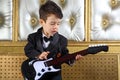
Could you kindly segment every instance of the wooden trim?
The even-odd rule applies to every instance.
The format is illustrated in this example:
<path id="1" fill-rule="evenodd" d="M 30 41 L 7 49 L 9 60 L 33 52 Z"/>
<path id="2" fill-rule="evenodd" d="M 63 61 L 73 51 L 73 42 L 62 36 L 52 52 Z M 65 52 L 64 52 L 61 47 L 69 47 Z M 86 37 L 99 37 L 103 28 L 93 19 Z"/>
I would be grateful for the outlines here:
<path id="1" fill-rule="evenodd" d="M 26 45 L 26 41 L 21 41 L 17 42 L 11 41 L 3 41 L 5 42 L 0 42 L 0 47 L 4 47 L 7 46 L 5 47 L 10 46 L 17 46 L 15 47 L 20 46 L 18 47 L 22 46 L 25 46 Z"/>

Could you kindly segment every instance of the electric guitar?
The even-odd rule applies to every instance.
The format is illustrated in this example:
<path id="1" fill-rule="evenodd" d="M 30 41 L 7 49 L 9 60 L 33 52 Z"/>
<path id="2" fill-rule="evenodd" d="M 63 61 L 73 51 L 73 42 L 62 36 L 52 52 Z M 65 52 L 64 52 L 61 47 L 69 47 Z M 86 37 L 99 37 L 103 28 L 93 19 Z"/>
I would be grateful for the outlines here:
<path id="1" fill-rule="evenodd" d="M 40 80 L 42 76 L 46 73 L 51 72 L 55 72 L 60 71 L 60 69 L 56 69 L 52 66 L 62 65 L 60 64 L 67 62 L 65 61 L 74 60 L 76 56 L 76 55 L 80 54 L 80 55 L 84 56 L 88 54 L 95 54 L 102 51 L 107 52 L 108 50 L 108 46 L 104 45 L 98 45 L 100 46 L 96 45 L 98 46 L 91 46 L 86 49 L 80 51 L 70 54 L 65 55 L 65 56 L 54 59 L 50 58 L 51 59 L 44 60 L 42 61 L 37 59 L 31 60 L 28 59 L 23 62 L 21 67 L 22 71 L 22 75 L 24 72 L 24 78 L 25 76 L 26 80 L 29 80 L 29 78 L 32 80 Z"/>

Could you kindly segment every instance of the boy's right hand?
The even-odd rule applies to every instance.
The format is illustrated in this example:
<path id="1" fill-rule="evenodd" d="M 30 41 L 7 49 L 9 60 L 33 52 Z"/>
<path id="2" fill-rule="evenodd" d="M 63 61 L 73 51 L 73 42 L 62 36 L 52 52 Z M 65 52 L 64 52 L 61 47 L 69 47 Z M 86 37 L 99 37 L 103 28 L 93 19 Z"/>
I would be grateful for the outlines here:
<path id="1" fill-rule="evenodd" d="M 37 57 L 42 60 L 47 59 L 47 57 L 50 52 L 48 50 L 47 52 L 43 52 Z"/>

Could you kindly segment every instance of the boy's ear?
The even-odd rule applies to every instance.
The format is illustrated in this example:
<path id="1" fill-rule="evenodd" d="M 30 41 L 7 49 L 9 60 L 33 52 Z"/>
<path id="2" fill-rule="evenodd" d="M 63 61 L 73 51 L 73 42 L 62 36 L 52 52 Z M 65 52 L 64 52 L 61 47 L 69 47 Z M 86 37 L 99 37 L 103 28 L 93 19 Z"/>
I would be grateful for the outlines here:
<path id="1" fill-rule="evenodd" d="M 43 21 L 45 20 L 41 19 L 39 20 L 40 24 L 43 24 L 45 22 Z"/>

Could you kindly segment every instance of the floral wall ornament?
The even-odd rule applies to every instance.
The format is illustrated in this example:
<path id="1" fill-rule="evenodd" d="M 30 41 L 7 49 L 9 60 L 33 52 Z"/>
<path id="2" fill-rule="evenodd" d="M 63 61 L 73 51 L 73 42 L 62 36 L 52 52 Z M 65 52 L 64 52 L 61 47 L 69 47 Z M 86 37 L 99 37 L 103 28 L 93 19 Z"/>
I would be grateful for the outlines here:
<path id="1" fill-rule="evenodd" d="M 111 8 L 114 9 L 120 8 L 120 1 L 116 0 L 110 0 L 109 5 L 110 3 Z"/>
<path id="2" fill-rule="evenodd" d="M 74 14 L 72 14 L 69 20 L 70 25 L 71 29 L 72 30 L 76 23 L 76 15 Z"/>
<path id="3" fill-rule="evenodd" d="M 40 0 L 40 5 L 44 4 L 47 0 Z"/>
<path id="4" fill-rule="evenodd" d="M 38 15 L 32 14 L 31 15 L 30 23 L 33 29 L 37 26 L 39 25 L 39 20 L 37 16 Z"/>
<path id="5" fill-rule="evenodd" d="M 112 20 L 109 14 L 103 14 L 102 17 L 102 21 L 101 25 L 104 30 L 108 29 L 112 24 L 112 21 L 110 20 Z"/>
<path id="6" fill-rule="evenodd" d="M 12 40 L 12 9 L 13 11 L 12 6 L 13 3 L 12 2 L 14 1 L 10 0 L 0 0 L 0 34 L 1 34 L 3 35 L 0 35 L 0 40 Z M 3 34 L 3 33 L 4 33 L 5 34 Z"/>
<path id="7" fill-rule="evenodd" d="M 67 3 L 67 0 L 58 0 L 61 2 L 59 2 L 63 9 L 66 5 Z"/>
<path id="8" fill-rule="evenodd" d="M 5 18 L 3 14 L 3 13 L 0 12 L 0 28 L 2 28 L 4 26 L 5 22 Z"/>

